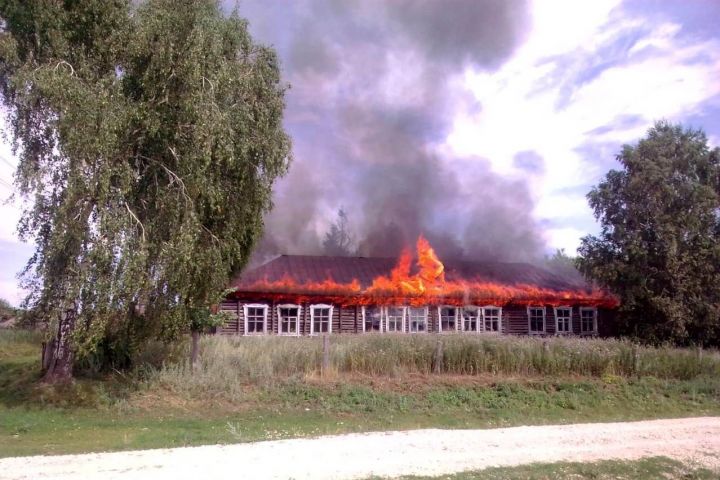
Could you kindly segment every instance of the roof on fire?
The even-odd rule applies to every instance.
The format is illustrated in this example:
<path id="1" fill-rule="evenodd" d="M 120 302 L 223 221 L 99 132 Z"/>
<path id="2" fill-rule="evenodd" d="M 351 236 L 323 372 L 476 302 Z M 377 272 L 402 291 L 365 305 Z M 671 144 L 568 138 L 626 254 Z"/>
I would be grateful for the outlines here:
<path id="1" fill-rule="evenodd" d="M 300 284 L 311 282 L 321 282 L 331 279 L 338 283 L 350 283 L 355 279 L 360 282 L 362 288 L 368 288 L 377 276 L 388 276 L 397 263 L 397 258 L 312 256 L 304 255 L 282 255 L 261 266 L 244 272 L 232 282 L 231 286 L 242 290 L 258 282 L 274 282 L 289 278 Z M 516 285 L 525 284 L 555 290 L 586 289 L 590 286 L 577 275 L 565 277 L 528 263 L 483 262 L 461 261 L 444 261 L 446 280 L 486 281 L 507 285 Z"/>

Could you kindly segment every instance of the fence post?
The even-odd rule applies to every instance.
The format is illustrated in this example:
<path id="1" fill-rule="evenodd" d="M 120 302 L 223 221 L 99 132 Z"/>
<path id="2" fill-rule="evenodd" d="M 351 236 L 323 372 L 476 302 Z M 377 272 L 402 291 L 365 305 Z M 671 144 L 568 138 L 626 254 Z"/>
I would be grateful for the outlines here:
<path id="1" fill-rule="evenodd" d="M 46 369 L 47 357 L 47 349 L 48 345 L 47 342 L 43 341 L 42 343 L 41 362 L 41 373 L 44 373 Z"/>
<path id="2" fill-rule="evenodd" d="M 434 373 L 438 374 L 442 372 L 443 356 L 443 345 L 441 340 L 437 340 L 435 354 L 433 370 Z"/>
<path id="3" fill-rule="evenodd" d="M 638 347 L 637 345 L 633 345 L 632 349 L 633 361 L 633 372 L 636 376 L 640 377 L 640 357 Z"/>
<path id="4" fill-rule="evenodd" d="M 323 346 L 323 350 L 322 363 L 321 372 L 323 375 L 326 374 L 329 368 L 330 359 L 329 350 L 329 335 L 325 334 L 322 341 Z"/>

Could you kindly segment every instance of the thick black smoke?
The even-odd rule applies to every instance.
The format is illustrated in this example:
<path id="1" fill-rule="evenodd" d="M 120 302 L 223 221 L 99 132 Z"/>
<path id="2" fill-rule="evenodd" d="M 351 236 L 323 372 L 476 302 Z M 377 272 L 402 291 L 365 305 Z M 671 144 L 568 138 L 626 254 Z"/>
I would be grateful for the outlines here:
<path id="1" fill-rule="evenodd" d="M 240 14 L 248 18 L 255 38 L 278 49 L 286 78 L 292 86 L 288 94 L 286 126 L 293 138 L 295 161 L 289 173 L 277 186 L 274 211 L 266 218 L 266 231 L 257 258 L 283 253 L 322 254 L 322 238 L 340 205 L 347 211 L 359 254 L 371 256 L 394 256 L 422 232 L 442 257 L 507 260 L 527 260 L 540 257 L 544 246 L 540 230 L 530 214 L 534 206 L 525 182 L 507 179 L 492 172 L 485 158 L 444 158 L 437 147 L 449 132 L 453 112 L 460 104 L 465 109 L 481 110 L 483 106 L 457 84 L 466 67 L 493 70 L 511 56 L 528 28 L 528 9 L 524 0 L 384 1 L 309 1 L 291 2 L 259 0 L 239 2 Z"/>

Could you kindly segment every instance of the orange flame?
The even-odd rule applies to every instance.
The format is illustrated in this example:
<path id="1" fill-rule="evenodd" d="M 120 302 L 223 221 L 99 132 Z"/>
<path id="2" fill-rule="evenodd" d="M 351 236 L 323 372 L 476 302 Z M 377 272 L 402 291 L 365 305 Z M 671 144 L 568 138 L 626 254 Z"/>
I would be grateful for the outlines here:
<path id="1" fill-rule="evenodd" d="M 526 284 L 507 285 L 485 281 L 446 280 L 444 266 L 427 240 L 421 236 L 417 240 L 418 274 L 411 274 L 412 256 L 408 249 L 403 250 L 396 265 L 388 276 L 377 276 L 368 288 L 364 290 L 357 279 L 345 284 L 337 283 L 331 278 L 318 282 L 299 283 L 289 277 L 276 281 L 258 281 L 244 289 L 237 295 L 249 297 L 260 292 L 267 294 L 278 300 L 286 300 L 298 302 L 307 301 L 310 296 L 320 296 L 341 305 L 371 305 L 411 304 L 415 306 L 431 304 L 445 304 L 454 305 L 479 304 L 503 306 L 511 303 L 521 305 L 562 305 L 571 303 L 581 305 L 614 308 L 619 305 L 617 298 L 601 290 L 554 290 Z"/>
<path id="2" fill-rule="evenodd" d="M 446 283 L 444 275 L 444 266 L 426 239 L 420 235 L 417 242 L 418 266 L 420 270 L 417 275 L 410 275 L 411 263 L 411 255 L 408 249 L 404 249 L 399 259 L 397 266 L 392 270 L 389 278 L 382 276 L 373 280 L 372 286 L 368 289 L 368 293 L 388 291 L 397 291 L 402 294 L 411 296 L 441 294 L 443 287 Z"/>

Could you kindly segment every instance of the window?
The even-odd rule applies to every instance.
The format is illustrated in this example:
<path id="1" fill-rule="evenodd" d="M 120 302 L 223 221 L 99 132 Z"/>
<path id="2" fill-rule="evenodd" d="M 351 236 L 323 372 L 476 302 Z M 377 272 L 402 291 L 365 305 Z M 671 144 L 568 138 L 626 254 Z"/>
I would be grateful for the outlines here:
<path id="1" fill-rule="evenodd" d="M 363 332 L 382 332 L 381 323 L 381 308 L 376 306 L 365 306 L 362 308 L 363 320 Z"/>
<path id="2" fill-rule="evenodd" d="M 311 305 L 311 329 L 310 334 L 331 333 L 332 327 L 332 318 L 333 306 L 321 304 Z"/>
<path id="3" fill-rule="evenodd" d="M 476 307 L 466 307 L 462 309 L 462 331 L 481 331 L 480 310 Z"/>
<path id="4" fill-rule="evenodd" d="M 302 308 L 298 305 L 286 304 L 277 306 L 278 314 L 278 335 L 300 335 L 300 316 Z"/>
<path id="5" fill-rule="evenodd" d="M 457 331 L 457 313 L 458 309 L 455 307 L 439 307 L 440 327 L 441 332 L 453 331 Z"/>
<path id="6" fill-rule="evenodd" d="M 580 308 L 580 318 L 581 334 L 597 334 L 597 310 L 594 308 Z"/>
<path id="7" fill-rule="evenodd" d="M 489 307 L 485 307 L 482 309 L 484 329 L 487 332 L 501 332 L 501 321 L 502 309 L 498 307 L 491 306 Z"/>
<path id="8" fill-rule="evenodd" d="M 556 329 L 556 334 L 567 334 L 572 332 L 572 325 L 571 321 L 572 311 L 571 307 L 555 307 Z"/>
<path id="9" fill-rule="evenodd" d="M 404 332 L 405 307 L 387 307 L 386 310 L 385 332 Z"/>
<path id="10" fill-rule="evenodd" d="M 545 333 L 545 307 L 528 307 L 529 326 L 529 330 L 530 334 L 540 334 Z"/>
<path id="11" fill-rule="evenodd" d="M 427 307 L 410 307 L 408 312 L 409 322 L 409 332 L 416 333 L 427 332 L 427 323 L 428 311 Z"/>
<path id="12" fill-rule="evenodd" d="M 267 318 L 268 306 L 261 304 L 246 304 L 243 306 L 244 314 L 244 335 L 255 335 L 267 333 Z"/>

